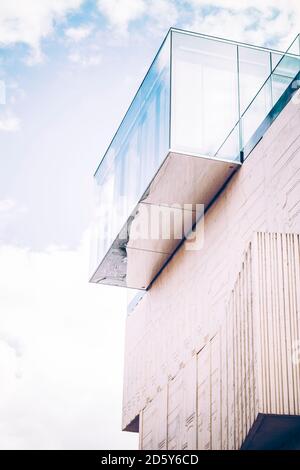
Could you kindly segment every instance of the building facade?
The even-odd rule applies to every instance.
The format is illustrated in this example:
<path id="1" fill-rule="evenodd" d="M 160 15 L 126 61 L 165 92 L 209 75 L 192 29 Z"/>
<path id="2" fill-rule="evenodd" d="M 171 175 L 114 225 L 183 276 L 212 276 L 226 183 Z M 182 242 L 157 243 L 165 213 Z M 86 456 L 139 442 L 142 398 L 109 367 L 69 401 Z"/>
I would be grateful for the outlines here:
<path id="1" fill-rule="evenodd" d="M 229 449 L 300 448 L 300 97 L 300 40 L 298 36 L 286 53 L 171 29 L 96 174 L 101 202 L 121 207 L 118 216 L 103 211 L 101 233 L 97 233 L 95 264 L 91 281 L 141 289 L 127 312 L 123 413 L 123 430 L 139 432 L 140 449 Z"/>

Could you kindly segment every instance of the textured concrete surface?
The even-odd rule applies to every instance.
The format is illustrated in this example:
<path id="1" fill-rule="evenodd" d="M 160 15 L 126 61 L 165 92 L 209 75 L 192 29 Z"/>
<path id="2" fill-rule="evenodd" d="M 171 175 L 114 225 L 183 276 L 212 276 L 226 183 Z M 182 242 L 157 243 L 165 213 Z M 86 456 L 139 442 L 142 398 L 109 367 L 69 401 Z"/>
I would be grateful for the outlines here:
<path id="1" fill-rule="evenodd" d="M 300 380 L 299 365 L 292 364 L 293 348 L 296 340 L 300 339 L 299 296 L 300 291 L 299 268 L 300 198 L 300 107 L 290 102 L 269 129 L 238 172 L 233 177 L 205 215 L 205 238 L 203 247 L 196 251 L 187 251 L 184 243 L 127 319 L 124 386 L 123 429 L 139 414 L 140 448 L 199 449 L 239 448 L 258 413 L 277 413 L 300 414 L 299 402 Z"/>

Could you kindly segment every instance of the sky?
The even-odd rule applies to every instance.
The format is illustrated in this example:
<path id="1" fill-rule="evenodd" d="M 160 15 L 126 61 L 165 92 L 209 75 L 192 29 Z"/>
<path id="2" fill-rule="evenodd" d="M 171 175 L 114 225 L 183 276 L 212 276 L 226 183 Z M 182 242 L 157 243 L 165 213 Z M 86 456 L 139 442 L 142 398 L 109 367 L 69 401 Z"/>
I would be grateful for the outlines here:
<path id="1" fill-rule="evenodd" d="M 0 449 L 118 449 L 137 448 L 138 440 L 135 434 L 121 433 L 122 384 L 127 293 L 125 289 L 88 284 L 90 232 L 94 211 L 93 174 L 128 106 L 168 29 L 173 26 L 227 38 L 285 50 L 300 31 L 300 0 L 176 0 L 0 0 Z"/>

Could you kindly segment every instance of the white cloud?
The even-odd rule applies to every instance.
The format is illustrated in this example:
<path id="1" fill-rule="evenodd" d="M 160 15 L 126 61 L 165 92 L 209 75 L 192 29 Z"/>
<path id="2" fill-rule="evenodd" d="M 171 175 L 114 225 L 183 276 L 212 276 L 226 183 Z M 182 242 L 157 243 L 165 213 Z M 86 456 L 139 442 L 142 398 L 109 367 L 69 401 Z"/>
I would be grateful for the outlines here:
<path id="1" fill-rule="evenodd" d="M 212 0 L 208 2 L 205 0 L 190 0 L 194 10 L 193 19 L 186 27 L 200 32 L 228 38 L 262 45 L 271 40 L 274 39 L 278 47 L 285 48 L 294 38 L 299 33 L 300 17 L 300 5 L 299 0 L 278 0 L 275 2 L 271 0 L 244 0 L 238 2 L 234 0 Z M 202 7 L 218 7 L 218 9 L 209 12 Z"/>
<path id="2" fill-rule="evenodd" d="M 0 80 L 0 105 L 5 104 L 6 104 L 6 85 L 4 80 Z"/>
<path id="3" fill-rule="evenodd" d="M 274 9 L 280 9 L 287 5 L 287 8 L 296 8 L 298 4 L 298 0 L 290 0 L 287 2 L 284 0 L 278 0 L 275 2 L 272 0 L 241 0 L 238 2 L 235 0 L 189 0 L 189 4 L 190 3 L 195 6 L 214 6 L 222 8 L 230 9 L 235 10 L 241 10 L 249 8 L 256 8 L 261 10 Z"/>
<path id="4" fill-rule="evenodd" d="M 85 39 L 91 35 L 93 28 L 89 25 L 84 25 L 86 26 L 72 27 L 71 27 L 65 30 L 65 36 L 75 42 L 79 42 Z"/>
<path id="5" fill-rule="evenodd" d="M 71 52 L 68 57 L 70 61 L 76 64 L 80 65 L 84 67 L 96 66 L 100 64 L 102 60 L 102 57 L 100 53 L 95 53 L 86 51 L 79 51 Z"/>
<path id="6" fill-rule="evenodd" d="M 18 338 L 6 333 L 7 332 L 0 331 L 0 341 L 1 341 L 14 351 L 16 357 L 21 357 L 23 352 L 22 344 Z"/>
<path id="7" fill-rule="evenodd" d="M 7 374 L 14 372 L 15 378 L 18 379 L 22 377 L 21 363 L 23 351 L 23 347 L 22 343 L 19 338 L 11 335 L 4 331 L 0 331 L 0 377 L 4 378 L 0 381 L 2 384 Z M 13 359 L 13 363 L 11 365 L 11 359 Z M 7 361 L 7 357 L 8 358 L 10 362 Z M 13 353 L 13 358 L 11 353 Z"/>
<path id="8" fill-rule="evenodd" d="M 171 0 L 97 0 L 98 9 L 105 17 L 114 35 L 124 35 L 133 21 L 138 20 L 144 20 L 143 33 L 160 33 L 177 24 L 184 27 L 206 33 L 263 44 L 271 38 L 275 38 L 279 44 L 285 46 L 298 32 L 300 21 L 300 5 L 299 0 L 276 0 L 242 0 L 238 2 L 234 0 L 193 0 L 178 2 Z M 54 32 L 55 22 L 64 20 L 69 12 L 78 9 L 84 0 L 28 0 L 21 2 L 17 0 L 1 0 L 0 5 L 0 46 L 9 46 L 18 43 L 25 43 L 32 48 L 26 61 L 27 65 L 42 61 L 41 40 Z M 76 27 L 66 27 L 65 35 L 70 41 L 79 42 L 91 36 L 94 28 L 89 24 Z M 93 56 L 85 61 L 74 53 L 71 60 L 88 65 L 94 65 L 100 61 Z M 218 10 L 208 9 L 216 6 Z"/>
<path id="9" fill-rule="evenodd" d="M 31 49 L 30 63 L 42 60 L 42 55 L 40 47 L 41 40 L 53 32 L 54 24 L 55 21 L 64 19 L 65 15 L 71 11 L 78 8 L 84 0 L 28 0 L 24 1 L 16 0 L 1 0 L 0 5 L 0 46 L 8 46 L 20 43 L 27 44 Z"/>
<path id="10" fill-rule="evenodd" d="M 85 241 L 77 250 L 71 251 L 54 247 L 43 252 L 34 252 L 12 246 L 1 246 L 0 251 L 0 308 L 1 316 L 0 339 L 0 449 L 98 449 L 137 448 L 137 435 L 120 432 L 121 420 L 122 375 L 126 294 L 124 290 L 88 284 L 87 262 L 88 247 Z"/>
<path id="11" fill-rule="evenodd" d="M 98 6 L 99 10 L 106 18 L 108 22 L 113 29 L 116 35 L 126 33 L 130 24 L 130 23 L 143 18 L 148 22 L 149 30 L 151 31 L 160 30 L 158 31 L 165 30 L 166 31 L 177 22 L 179 12 L 178 11 L 176 3 L 171 0 L 98 0 Z"/>
<path id="12" fill-rule="evenodd" d="M 144 19 L 142 34 L 165 31 L 171 26 L 179 25 L 184 28 L 204 33 L 263 45 L 271 42 L 284 49 L 289 42 L 298 34 L 300 21 L 300 5 L 299 0 L 279 0 L 275 3 L 271 0 L 243 0 L 238 2 L 234 0 L 194 0 L 177 2 L 170 0 L 98 0 L 99 11 L 105 16 L 114 34 L 124 35 L 133 21 Z"/>
<path id="13" fill-rule="evenodd" d="M 14 200 L 10 199 L 2 199 L 4 200 L 0 200 L 0 213 L 7 212 L 11 211 L 12 210 L 16 207 L 16 203 Z"/>
<path id="14" fill-rule="evenodd" d="M 6 112 L 5 114 L 1 114 L 0 117 L 0 131 L 7 132 L 14 132 L 19 130 L 20 126 L 20 120 L 10 112 Z"/>
<path id="15" fill-rule="evenodd" d="M 168 0 L 153 0 L 148 2 L 147 9 L 147 13 L 148 17 L 151 21 L 152 27 L 158 29 L 158 31 L 167 31 L 171 26 L 175 26 L 179 18 L 180 13 L 177 8 L 175 3 L 171 2 Z"/>
<path id="16" fill-rule="evenodd" d="M 124 32 L 127 30 L 129 23 L 143 16 L 146 10 L 146 4 L 144 0 L 98 0 L 98 6 L 99 10 L 103 13 L 109 22 L 113 27 L 119 28 L 119 32 Z"/>
<path id="17" fill-rule="evenodd" d="M 1 240 L 1 235 L 5 230 L 8 225 L 12 220 L 16 220 L 16 218 L 22 217 L 28 213 L 28 209 L 25 205 L 17 203 L 14 199 L 8 198 L 0 200 L 0 242 Z M 0 338 L 1 340 L 1 335 Z"/>

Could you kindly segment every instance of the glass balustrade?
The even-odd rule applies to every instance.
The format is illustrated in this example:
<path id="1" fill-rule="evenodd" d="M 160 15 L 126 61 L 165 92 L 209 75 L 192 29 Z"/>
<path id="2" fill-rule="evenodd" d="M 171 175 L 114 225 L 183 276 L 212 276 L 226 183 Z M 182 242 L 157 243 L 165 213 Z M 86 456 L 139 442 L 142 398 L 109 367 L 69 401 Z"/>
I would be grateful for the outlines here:
<path id="1" fill-rule="evenodd" d="M 207 174 L 207 160 L 239 164 L 249 153 L 288 99 L 287 90 L 291 90 L 300 69 L 299 56 L 300 40 L 298 36 L 286 53 L 176 29 L 171 29 L 167 35 L 97 169 L 95 176 L 97 199 L 97 214 L 93 238 L 92 263 L 92 281 L 106 283 L 106 279 L 115 275 L 98 269 L 102 262 L 114 253 L 118 253 L 108 268 L 116 273 L 120 270 L 124 278 L 126 269 L 121 263 L 126 264 L 126 248 L 130 234 L 130 225 L 139 204 L 146 199 L 158 174 L 160 184 L 170 185 L 170 181 L 163 182 L 161 171 L 169 155 L 180 155 L 184 158 L 192 157 L 202 159 Z M 182 192 L 183 184 L 179 175 L 172 184 L 181 196 L 180 203 L 202 203 L 197 200 L 185 201 Z M 217 184 L 225 184 L 226 172 Z M 162 205 L 167 202 L 163 198 L 155 202 Z M 190 183 L 201 185 L 201 179 Z M 189 198 L 198 192 L 189 192 Z M 215 171 L 216 166 L 211 166 L 211 172 Z"/>

